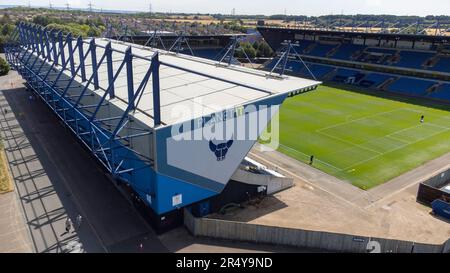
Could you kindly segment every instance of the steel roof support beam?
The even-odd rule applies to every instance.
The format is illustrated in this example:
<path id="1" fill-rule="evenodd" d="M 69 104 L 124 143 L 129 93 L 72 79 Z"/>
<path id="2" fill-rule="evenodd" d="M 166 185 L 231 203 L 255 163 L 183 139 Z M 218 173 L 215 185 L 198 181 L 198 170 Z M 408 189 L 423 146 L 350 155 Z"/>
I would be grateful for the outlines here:
<path id="1" fill-rule="evenodd" d="M 127 74 L 127 78 L 128 96 L 128 107 L 131 107 L 131 109 L 135 109 L 134 101 L 132 100 L 134 95 L 134 88 L 133 69 L 133 57 L 131 47 L 128 47 L 125 53 L 126 70 Z"/>
<path id="2" fill-rule="evenodd" d="M 159 59 L 159 55 L 157 52 L 152 59 L 151 67 L 153 91 L 153 96 L 154 126 L 156 127 L 160 125 L 161 125 L 160 101 L 160 81 L 159 72 L 160 64 Z"/>
<path id="3" fill-rule="evenodd" d="M 109 88 L 109 93 L 110 99 L 113 99 L 115 97 L 114 78 L 113 68 L 112 49 L 111 42 L 110 42 L 106 45 L 105 50 L 106 56 L 107 72 Z"/>
<path id="4" fill-rule="evenodd" d="M 95 39 L 92 39 L 89 45 L 91 54 L 92 64 L 93 73 L 94 89 L 97 90 L 99 89 L 98 68 L 99 65 L 101 65 L 97 63 L 97 54 L 96 50 L 97 46 L 96 47 Z"/>

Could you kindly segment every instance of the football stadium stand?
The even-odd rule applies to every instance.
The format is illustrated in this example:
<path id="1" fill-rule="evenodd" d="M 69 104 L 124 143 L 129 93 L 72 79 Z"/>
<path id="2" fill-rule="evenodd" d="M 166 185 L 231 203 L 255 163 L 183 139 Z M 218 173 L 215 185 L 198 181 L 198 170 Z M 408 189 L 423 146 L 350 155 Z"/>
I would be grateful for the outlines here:
<path id="1" fill-rule="evenodd" d="M 343 60 L 353 60 L 353 57 L 358 54 L 362 52 L 365 48 L 365 46 L 360 45 L 348 44 L 342 43 L 338 48 L 336 52 L 329 57 L 331 58 Z"/>
<path id="2" fill-rule="evenodd" d="M 285 72 L 304 77 L 313 78 L 326 82 L 328 81 L 354 85 L 412 96 L 418 96 L 450 102 L 450 45 L 447 37 L 420 35 L 412 35 L 360 33 L 315 30 L 307 29 L 288 29 L 265 27 L 258 28 L 264 38 L 281 57 L 284 41 L 290 41 L 296 44 L 296 51 L 305 62 L 309 70 L 295 55 L 287 63 Z M 270 71 L 278 60 L 278 56 L 265 64 L 265 69 Z M 278 64 L 277 71 L 281 71 L 282 65 Z"/>
<path id="3" fill-rule="evenodd" d="M 373 73 L 371 73 L 368 75 L 359 82 L 358 84 L 361 86 L 369 88 L 370 87 L 376 88 L 378 87 L 390 79 L 396 78 L 395 77 L 395 76 L 387 74 Z"/>
<path id="4" fill-rule="evenodd" d="M 434 92 L 432 92 L 428 95 L 429 97 L 437 99 L 450 101 L 450 84 L 448 83 L 440 85 Z"/>
<path id="5" fill-rule="evenodd" d="M 308 52 L 308 56 L 309 55 L 320 57 L 327 57 L 328 53 L 332 51 L 333 49 L 337 47 L 337 46 L 335 43 L 334 45 L 328 44 L 324 44 L 318 43 Z"/>
<path id="6" fill-rule="evenodd" d="M 417 69 L 424 69 L 424 66 L 426 62 L 435 56 L 435 53 L 427 52 L 407 51 L 403 50 L 399 52 L 399 58 L 398 62 L 392 64 L 395 66 Z"/>
<path id="7" fill-rule="evenodd" d="M 450 56 L 441 56 L 443 57 L 439 57 L 439 61 L 430 69 L 441 72 L 450 73 Z"/>
<path id="8" fill-rule="evenodd" d="M 400 78 L 389 85 L 388 90 L 395 92 L 402 93 L 410 95 L 421 96 L 426 94 L 427 90 L 437 83 L 433 81 L 414 78 L 404 77 L 402 77 Z"/>

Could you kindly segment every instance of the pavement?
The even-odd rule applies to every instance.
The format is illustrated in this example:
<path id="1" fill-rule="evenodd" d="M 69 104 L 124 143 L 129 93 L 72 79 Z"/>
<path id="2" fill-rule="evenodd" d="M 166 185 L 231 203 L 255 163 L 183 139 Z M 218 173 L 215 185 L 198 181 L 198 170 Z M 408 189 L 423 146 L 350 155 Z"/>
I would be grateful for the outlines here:
<path id="1" fill-rule="evenodd" d="M 156 234 L 143 218 L 114 186 L 94 159 L 64 126 L 44 103 L 37 98 L 30 100 L 32 93 L 24 88 L 22 79 L 14 70 L 9 75 L 0 77 L 0 135 L 3 140 L 7 157 L 15 184 L 16 191 L 0 196 L 0 252 L 49 252 L 53 253 L 72 252 L 300 252 L 310 252 L 315 250 L 261 245 L 193 237 L 182 227 L 160 236 Z M 78 215 L 84 217 L 81 226 L 67 233 L 64 225 L 67 218 L 71 218 L 73 223 Z"/>

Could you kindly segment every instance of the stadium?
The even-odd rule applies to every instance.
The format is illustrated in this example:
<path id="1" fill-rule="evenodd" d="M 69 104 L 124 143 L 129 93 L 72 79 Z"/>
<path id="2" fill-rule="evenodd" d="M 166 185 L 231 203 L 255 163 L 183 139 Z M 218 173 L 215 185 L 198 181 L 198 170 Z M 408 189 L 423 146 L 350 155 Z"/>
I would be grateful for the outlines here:
<path id="1" fill-rule="evenodd" d="M 32 102 L 34 96 L 49 109 L 76 142 L 108 176 L 115 189 L 127 198 L 159 235 L 184 225 L 190 233 L 196 236 L 347 252 L 369 252 L 375 242 L 382 252 L 448 252 L 450 248 L 448 222 L 450 205 L 448 156 L 450 151 L 450 41 L 447 35 L 412 34 L 297 27 L 277 27 L 257 26 L 257 34 L 189 35 L 153 31 L 144 35 L 107 35 L 101 38 L 74 37 L 72 33 L 57 32 L 35 24 L 21 22 L 15 28 L 12 41 L 5 46 L 5 56 L 10 65 L 24 80 Z M 243 38 L 266 41 L 275 53 L 273 58 L 258 61 L 260 69 L 253 69 L 251 57 L 238 58 L 236 54 Z M 265 117 L 257 122 L 254 138 L 239 138 L 239 129 L 228 134 L 230 121 L 233 131 L 241 119 L 245 124 L 249 134 L 253 115 Z M 226 127 L 224 138 L 176 139 Z M 279 125 L 279 140 L 272 146 L 262 139 Z M 429 223 L 425 226 L 419 225 L 425 219 Z"/>

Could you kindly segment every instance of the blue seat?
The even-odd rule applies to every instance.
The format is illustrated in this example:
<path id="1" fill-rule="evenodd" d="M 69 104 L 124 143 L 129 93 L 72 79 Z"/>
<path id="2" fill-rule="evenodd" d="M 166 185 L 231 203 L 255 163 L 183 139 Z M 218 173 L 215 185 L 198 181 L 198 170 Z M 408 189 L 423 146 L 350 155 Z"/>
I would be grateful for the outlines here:
<path id="1" fill-rule="evenodd" d="M 441 57 L 437 63 L 436 64 L 436 65 L 430 68 L 431 70 L 443 72 L 450 73 L 450 57 Z"/>
<path id="2" fill-rule="evenodd" d="M 317 43 L 310 52 L 307 53 L 307 55 L 310 55 L 320 57 L 326 57 L 329 52 L 337 46 L 338 45 L 323 44 Z"/>
<path id="3" fill-rule="evenodd" d="M 392 75 L 383 74 L 375 73 L 371 73 L 362 80 L 359 83 L 360 86 L 367 87 L 376 87 L 383 83 L 389 79 L 395 77 Z"/>
<path id="4" fill-rule="evenodd" d="M 355 79 L 355 83 L 362 79 L 365 75 L 362 71 L 356 70 L 351 69 L 339 68 L 336 73 L 336 74 L 333 79 L 333 81 L 340 82 L 346 82 L 349 78 L 354 77 Z"/>
<path id="5" fill-rule="evenodd" d="M 311 73 L 315 76 L 317 80 L 318 79 L 323 79 L 324 77 L 335 69 L 335 67 L 331 66 L 322 65 L 318 64 L 307 63 L 307 65 L 310 71 L 312 72 L 310 73 L 308 70 L 308 69 L 304 68 L 301 72 L 301 76 L 309 78 L 312 78 L 311 74 Z"/>
<path id="6" fill-rule="evenodd" d="M 429 80 L 425 80 L 413 78 L 408 78 L 402 77 L 404 78 L 400 78 L 391 84 L 390 84 L 388 88 L 390 91 L 407 94 L 410 95 L 423 96 L 429 88 L 435 84 L 437 83 Z"/>
<path id="7" fill-rule="evenodd" d="M 380 53 L 393 55 L 398 51 L 395 49 L 391 49 L 381 48 L 371 47 L 366 49 L 367 52 Z"/>
<path id="8" fill-rule="evenodd" d="M 429 97 L 438 99 L 450 101 L 450 83 L 449 83 L 441 85 L 437 90 L 436 90 L 428 95 Z"/>
<path id="9" fill-rule="evenodd" d="M 418 69 L 424 69 L 423 66 L 424 63 L 435 55 L 434 53 L 425 52 L 407 51 L 401 51 L 400 54 L 400 60 L 396 63 L 393 64 L 394 66 Z"/>
<path id="10" fill-rule="evenodd" d="M 366 47 L 362 45 L 346 44 L 342 44 L 339 48 L 331 57 L 331 58 L 343 60 L 351 60 L 353 55 L 358 52 L 359 52 L 363 51 Z"/>

